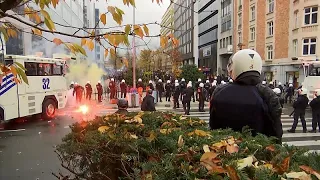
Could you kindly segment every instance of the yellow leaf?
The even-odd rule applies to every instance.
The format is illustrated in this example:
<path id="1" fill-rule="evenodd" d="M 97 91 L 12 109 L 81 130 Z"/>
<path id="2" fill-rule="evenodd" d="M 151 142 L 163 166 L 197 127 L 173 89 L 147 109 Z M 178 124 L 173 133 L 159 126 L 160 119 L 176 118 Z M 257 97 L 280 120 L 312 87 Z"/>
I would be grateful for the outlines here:
<path id="1" fill-rule="evenodd" d="M 10 66 L 10 69 L 12 73 L 16 78 L 17 75 L 17 71 L 15 67 L 14 66 Z"/>
<path id="2" fill-rule="evenodd" d="M 17 32 L 13 29 L 9 28 L 8 30 L 7 28 L 7 33 L 9 37 L 11 37 L 16 38 L 17 36 Z"/>
<path id="3" fill-rule="evenodd" d="M 36 13 L 35 12 L 32 16 L 36 22 L 37 23 L 41 23 L 41 17 Z"/>
<path id="4" fill-rule="evenodd" d="M 201 136 L 203 137 L 208 135 L 208 133 L 202 130 L 197 130 L 196 128 L 195 133 L 196 135 Z"/>
<path id="5" fill-rule="evenodd" d="M 135 134 L 131 134 L 130 137 L 134 139 L 138 139 L 138 138 Z"/>
<path id="6" fill-rule="evenodd" d="M 160 46 L 163 48 L 165 48 L 167 44 L 167 37 L 161 36 L 160 39 Z"/>
<path id="7" fill-rule="evenodd" d="M 107 49 L 105 49 L 105 52 L 104 55 L 106 59 L 109 53 L 109 50 Z"/>
<path id="8" fill-rule="evenodd" d="M 129 0 L 130 4 L 134 7 L 135 7 L 135 0 Z"/>
<path id="9" fill-rule="evenodd" d="M 148 28 L 144 23 L 143 28 L 146 36 L 149 36 L 149 29 Z"/>
<path id="10" fill-rule="evenodd" d="M 139 36 L 141 37 L 139 38 L 143 38 L 144 35 L 142 30 L 140 26 L 138 25 L 134 25 L 134 33 Z"/>
<path id="11" fill-rule="evenodd" d="M 90 51 L 91 49 L 91 52 L 94 48 L 94 45 L 93 40 L 87 41 L 87 44 L 86 44 Z"/>
<path id="12" fill-rule="evenodd" d="M 111 47 L 110 52 L 112 58 L 116 57 L 115 49 L 113 47 L 112 49 Z"/>
<path id="13" fill-rule="evenodd" d="M 54 8 L 56 8 L 56 6 L 59 2 L 59 0 L 51 0 L 51 2 Z"/>
<path id="14" fill-rule="evenodd" d="M 203 154 L 200 159 L 201 162 L 207 161 L 211 161 L 217 157 L 218 157 L 218 154 L 214 152 L 207 152 Z"/>
<path id="15" fill-rule="evenodd" d="M 37 35 L 41 36 L 42 35 L 42 31 L 38 29 L 32 29 L 32 32 Z"/>
<path id="16" fill-rule="evenodd" d="M 142 124 L 142 118 L 138 117 L 140 116 L 135 116 L 134 119 L 134 121 L 140 124 Z"/>
<path id="17" fill-rule="evenodd" d="M 83 46 L 87 43 L 86 39 L 82 38 L 84 39 L 81 39 L 81 46 Z"/>
<path id="18" fill-rule="evenodd" d="M 100 19 L 103 24 L 106 25 L 106 17 L 107 19 L 106 14 L 101 14 Z"/>
<path id="19" fill-rule="evenodd" d="M 125 27 L 125 32 L 127 36 L 129 34 L 131 30 L 131 27 L 128 23 Z"/>
<path id="20" fill-rule="evenodd" d="M 301 169 L 306 172 L 306 173 L 311 174 L 315 176 L 319 179 L 320 179 L 320 174 L 316 171 L 315 170 L 308 166 L 303 165 L 298 167 L 300 167 L 300 169 Z"/>
<path id="21" fill-rule="evenodd" d="M 226 141 L 220 141 L 222 142 L 218 142 L 212 145 L 212 147 L 214 147 L 220 149 L 223 147 L 224 147 L 228 145 Z"/>
<path id="22" fill-rule="evenodd" d="M 246 167 L 250 167 L 252 166 L 254 161 L 254 157 L 252 156 L 250 156 L 248 157 L 237 161 L 237 168 L 240 170 L 244 169 Z"/>
<path id="23" fill-rule="evenodd" d="M 43 18 L 51 19 L 49 13 L 48 12 L 44 10 L 40 10 L 41 14 L 45 17 Z"/>
<path id="24" fill-rule="evenodd" d="M 57 46 L 63 43 L 61 39 L 57 38 L 54 38 L 53 41 Z"/>
<path id="25" fill-rule="evenodd" d="M 155 132 L 153 131 L 151 131 L 150 134 L 150 136 L 146 138 L 148 142 L 151 142 L 155 140 L 156 138 Z"/>
<path id="26" fill-rule="evenodd" d="M 47 26 L 50 31 L 54 31 L 55 30 L 55 26 L 52 20 L 48 18 L 45 18 L 45 22 L 44 20 L 46 26 Z"/>
<path id="27" fill-rule="evenodd" d="M 111 14 L 115 13 L 115 8 L 112 6 L 108 6 L 107 9 Z"/>
<path id="28" fill-rule="evenodd" d="M 205 153 L 208 152 L 210 152 L 209 146 L 207 145 L 203 145 L 203 149 Z"/>
<path id="29" fill-rule="evenodd" d="M 106 126 L 102 126 L 98 128 L 98 131 L 101 133 L 103 133 L 110 129 L 110 127 Z"/>
<path id="30" fill-rule="evenodd" d="M 181 147 L 183 146 L 184 142 L 182 135 L 180 135 L 178 139 L 178 147 L 182 148 Z"/>
<path id="31" fill-rule="evenodd" d="M 228 173 L 228 175 L 230 178 L 230 180 L 240 180 L 239 176 L 238 175 L 236 170 L 231 166 L 226 166 L 226 169 Z"/>
<path id="32" fill-rule="evenodd" d="M 304 172 L 291 172 L 287 174 L 286 173 L 286 177 L 291 179 L 306 180 L 312 180 L 311 176 L 307 174 Z"/>

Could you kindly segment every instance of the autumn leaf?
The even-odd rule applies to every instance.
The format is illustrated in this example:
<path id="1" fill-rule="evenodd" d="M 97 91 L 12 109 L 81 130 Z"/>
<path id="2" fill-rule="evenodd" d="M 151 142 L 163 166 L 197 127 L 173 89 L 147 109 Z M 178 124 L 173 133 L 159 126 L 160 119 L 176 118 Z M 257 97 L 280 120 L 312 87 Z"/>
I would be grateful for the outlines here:
<path id="1" fill-rule="evenodd" d="M 205 153 L 208 152 L 210 152 L 209 146 L 207 145 L 203 145 L 203 149 Z"/>
<path id="2" fill-rule="evenodd" d="M 138 25 L 134 25 L 134 33 L 137 35 L 141 38 L 143 38 L 144 35 L 142 30 L 140 26 Z"/>
<path id="3" fill-rule="evenodd" d="M 222 141 L 218 142 L 212 145 L 212 147 L 219 149 L 220 149 L 228 145 L 226 141 Z"/>
<path id="4" fill-rule="evenodd" d="M 131 30 L 131 27 L 128 23 L 125 27 L 125 32 L 127 36 L 129 34 Z"/>
<path id="5" fill-rule="evenodd" d="M 48 18 L 47 19 L 46 17 L 44 22 L 46 26 L 47 26 L 50 31 L 55 31 L 55 26 L 52 20 Z"/>
<path id="6" fill-rule="evenodd" d="M 196 129 L 195 132 L 195 134 L 199 136 L 204 137 L 209 135 L 209 133 L 205 132 L 206 131 Z"/>
<path id="7" fill-rule="evenodd" d="M 235 169 L 231 166 L 226 166 L 226 169 L 228 173 L 228 175 L 230 178 L 230 180 L 240 180 L 240 179 Z"/>
<path id="8" fill-rule="evenodd" d="M 274 145 L 270 145 L 266 147 L 266 150 L 273 152 L 275 151 L 275 146 Z"/>
<path id="9" fill-rule="evenodd" d="M 129 136 L 133 139 L 138 139 L 137 135 L 133 134 L 132 134 Z"/>
<path id="10" fill-rule="evenodd" d="M 22 83 L 21 82 L 21 81 L 15 77 L 13 79 L 16 84 Z"/>
<path id="11" fill-rule="evenodd" d="M 155 140 L 156 138 L 155 132 L 153 131 L 151 131 L 149 137 L 146 138 L 148 142 L 151 142 Z"/>
<path id="12" fill-rule="evenodd" d="M 17 37 L 17 33 L 14 29 L 10 28 L 8 28 L 7 31 L 8 36 L 11 37 L 16 38 Z"/>
<path id="13" fill-rule="evenodd" d="M 109 50 L 107 49 L 105 49 L 105 53 L 104 54 L 105 58 L 107 58 L 109 53 Z"/>
<path id="14" fill-rule="evenodd" d="M 48 12 L 44 10 L 40 10 L 41 14 L 45 17 L 43 18 L 51 19 L 49 13 Z"/>
<path id="15" fill-rule="evenodd" d="M 75 46 L 76 52 L 79 52 L 85 56 L 87 56 L 86 52 L 83 48 L 83 47 L 75 43 L 73 43 L 74 48 Z"/>
<path id="16" fill-rule="evenodd" d="M 160 39 L 160 45 L 162 48 L 166 48 L 165 47 L 167 44 L 167 37 L 161 36 Z"/>
<path id="17" fill-rule="evenodd" d="M 42 31 L 38 29 L 32 29 L 33 34 L 35 34 L 39 36 L 42 36 Z"/>
<path id="18" fill-rule="evenodd" d="M 107 19 L 106 14 L 101 14 L 100 19 L 103 24 L 106 25 L 106 17 Z"/>
<path id="19" fill-rule="evenodd" d="M 178 139 L 178 147 L 182 148 L 181 147 L 183 146 L 184 142 L 182 135 L 180 135 Z"/>
<path id="20" fill-rule="evenodd" d="M 17 75 L 17 71 L 15 67 L 14 66 L 10 66 L 11 73 L 16 77 Z"/>
<path id="21" fill-rule="evenodd" d="M 9 37 L 6 30 L 2 25 L 0 28 L 0 32 L 3 34 L 5 42 L 6 41 L 8 41 Z"/>
<path id="22" fill-rule="evenodd" d="M 110 127 L 106 126 L 102 126 L 98 128 L 98 131 L 101 133 L 103 133 L 110 129 Z"/>
<path id="23" fill-rule="evenodd" d="M 320 180 L 320 174 L 316 171 L 310 167 L 308 166 L 303 165 L 298 167 L 300 167 L 300 169 L 301 169 L 306 172 L 306 173 L 311 174 L 315 176 Z"/>
<path id="24" fill-rule="evenodd" d="M 82 38 L 84 39 L 81 39 L 81 46 L 83 46 L 87 43 L 86 39 Z"/>
<path id="25" fill-rule="evenodd" d="M 239 146 L 236 144 L 232 144 L 234 145 L 227 145 L 227 149 L 226 147 L 228 153 L 233 154 L 231 153 L 235 153 L 239 151 Z"/>
<path id="26" fill-rule="evenodd" d="M 252 156 L 250 156 L 248 157 L 237 161 L 237 168 L 240 170 L 244 169 L 246 167 L 251 167 L 253 164 L 255 158 Z"/>
<path id="27" fill-rule="evenodd" d="M 287 173 L 286 176 L 286 177 L 291 179 L 306 180 L 312 180 L 311 176 L 307 174 L 304 172 L 289 172 L 291 173 Z"/>
<path id="28" fill-rule="evenodd" d="M 116 57 L 116 53 L 114 48 L 111 48 L 110 50 L 111 58 L 115 58 Z"/>
<path id="29" fill-rule="evenodd" d="M 174 127 L 174 124 L 170 122 L 165 122 L 160 126 L 161 130 L 163 128 Z"/>
<path id="30" fill-rule="evenodd" d="M 56 8 L 56 6 L 59 2 L 59 0 L 51 0 L 51 2 L 54 8 Z"/>
<path id="31" fill-rule="evenodd" d="M 92 51 L 94 49 L 94 45 L 93 40 L 89 40 L 89 42 L 88 40 L 86 44 L 90 51 L 91 50 Z"/>
<path id="32" fill-rule="evenodd" d="M 35 23 L 39 23 L 37 24 L 41 23 L 41 18 L 37 13 L 33 13 L 35 14 L 29 15 L 37 22 Z"/>
<path id="33" fill-rule="evenodd" d="M 206 161 L 208 161 L 206 160 L 211 161 L 217 157 L 218 157 L 218 154 L 214 152 L 207 152 L 203 154 L 200 159 L 200 162 Z"/>
<path id="34" fill-rule="evenodd" d="M 4 75 L 2 74 L 0 74 L 0 86 L 2 84 L 3 78 Z"/>
<path id="35" fill-rule="evenodd" d="M 137 6 L 135 4 L 135 0 L 128 0 L 130 4 L 134 7 Z"/>
<path id="36" fill-rule="evenodd" d="M 148 28 L 144 23 L 143 28 L 146 36 L 149 36 L 149 29 Z"/>
<path id="37" fill-rule="evenodd" d="M 54 38 L 53 41 L 57 46 L 63 43 L 61 39 L 57 38 Z"/>

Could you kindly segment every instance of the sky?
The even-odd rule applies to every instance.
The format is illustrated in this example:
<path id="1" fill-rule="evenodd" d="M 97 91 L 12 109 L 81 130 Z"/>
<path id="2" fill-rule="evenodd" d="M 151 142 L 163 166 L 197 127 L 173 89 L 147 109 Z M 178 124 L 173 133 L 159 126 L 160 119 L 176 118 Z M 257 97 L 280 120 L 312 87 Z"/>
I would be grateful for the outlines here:
<path id="1" fill-rule="evenodd" d="M 135 24 L 142 24 L 146 23 L 155 22 L 161 23 L 161 19 L 167 8 L 170 4 L 170 0 L 161 0 L 163 1 L 160 5 L 156 3 L 156 0 L 152 1 L 153 0 L 135 0 L 136 6 L 135 15 L 136 19 Z M 133 10 L 132 6 L 128 7 L 123 4 L 123 0 L 108 0 L 107 2 L 104 0 L 99 0 L 98 4 L 101 12 L 106 11 L 107 6 L 115 6 L 119 8 L 125 12 L 125 14 L 123 17 L 123 24 L 133 24 Z M 147 48 L 153 49 L 157 49 L 160 45 L 160 38 L 154 37 L 150 39 L 145 37 L 145 41 L 148 42 L 148 47 L 139 45 L 146 45 L 142 40 L 136 40 L 137 50 L 137 55 L 139 52 L 139 50 Z M 156 35 L 160 34 L 160 25 L 149 25 L 149 35 Z M 106 27 L 114 26 L 117 24 L 113 21 L 112 16 L 108 16 L 107 23 Z"/>

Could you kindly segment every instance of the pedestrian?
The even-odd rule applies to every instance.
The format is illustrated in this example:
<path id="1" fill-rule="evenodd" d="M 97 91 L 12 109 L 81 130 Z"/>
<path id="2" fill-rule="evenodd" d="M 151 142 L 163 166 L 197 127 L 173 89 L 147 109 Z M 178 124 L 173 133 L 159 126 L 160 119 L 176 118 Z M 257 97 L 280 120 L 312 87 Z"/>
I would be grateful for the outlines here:
<path id="1" fill-rule="evenodd" d="M 204 86 L 206 86 L 202 83 L 200 83 L 199 86 L 198 90 L 197 88 L 198 94 L 197 92 L 198 96 L 197 98 L 199 102 L 199 112 L 205 112 L 204 109 L 204 103 L 207 97 L 206 97 L 208 93 L 206 92 L 208 92 Z"/>
<path id="2" fill-rule="evenodd" d="M 85 89 L 81 86 L 76 82 L 77 83 L 74 83 L 73 97 L 75 94 L 76 96 L 76 101 L 79 105 L 82 101 L 82 98 L 84 90 Z"/>
<path id="3" fill-rule="evenodd" d="M 89 80 L 88 82 L 87 80 L 87 84 L 85 85 L 86 93 L 86 100 L 90 100 L 89 101 L 91 100 L 92 92 L 93 91 L 92 87 Z"/>
<path id="4" fill-rule="evenodd" d="M 280 88 L 274 88 L 273 90 L 277 96 L 278 96 L 281 107 L 283 108 L 284 100 L 282 96 L 282 92 L 281 92 Z"/>
<path id="5" fill-rule="evenodd" d="M 206 91 L 205 95 L 204 93 L 205 97 L 205 101 L 208 101 L 210 99 L 209 94 L 209 90 L 211 87 L 210 81 L 208 80 L 207 79 L 205 85 L 204 83 L 204 88 Z"/>
<path id="6" fill-rule="evenodd" d="M 118 109 L 115 113 L 118 114 L 127 115 L 128 113 L 127 109 L 128 107 L 128 103 L 127 99 L 122 98 L 120 99 L 119 99 L 117 103 Z"/>
<path id="7" fill-rule="evenodd" d="M 193 84 L 189 83 L 187 84 L 187 88 L 183 90 L 182 95 L 182 99 L 183 107 L 185 114 L 186 115 L 190 115 L 190 104 L 192 96 L 193 98 L 193 102 L 195 102 L 194 89 L 193 91 L 192 85 Z"/>
<path id="8" fill-rule="evenodd" d="M 312 130 L 308 132 L 315 133 L 316 133 L 317 125 L 319 128 L 319 133 L 320 131 L 320 89 L 316 89 L 318 90 L 315 90 L 315 98 L 310 102 L 310 106 L 312 109 Z"/>
<path id="9" fill-rule="evenodd" d="M 184 78 L 182 78 L 180 84 L 181 93 L 185 92 L 184 91 L 187 87 L 187 85 Z M 182 94 L 180 94 L 180 99 L 182 102 Z"/>
<path id="10" fill-rule="evenodd" d="M 306 133 L 307 131 L 306 123 L 305 118 L 305 111 L 308 105 L 309 99 L 308 101 L 307 94 L 307 90 L 308 89 L 302 88 L 298 90 L 298 96 L 297 100 L 293 103 L 294 113 L 294 121 L 291 129 L 287 130 L 290 133 L 295 133 L 296 128 L 298 123 L 299 117 L 300 117 L 303 129 L 303 133 Z"/>
<path id="11" fill-rule="evenodd" d="M 174 92 L 173 93 L 174 105 L 173 109 L 179 108 L 179 97 L 181 93 L 180 85 L 177 79 L 175 82 Z"/>
<path id="12" fill-rule="evenodd" d="M 98 97 L 98 101 L 99 103 L 102 102 L 103 86 L 102 88 L 101 81 L 98 81 L 97 85 L 96 86 Z"/>
<path id="13" fill-rule="evenodd" d="M 170 80 L 167 80 L 167 82 L 165 86 L 165 91 L 166 101 L 169 102 L 170 102 L 170 100 L 172 93 L 172 88 L 173 90 L 172 85 Z"/>
<path id="14" fill-rule="evenodd" d="M 281 95 L 284 91 L 284 89 L 281 82 L 278 82 L 278 87 L 281 91 Z"/>
<path id="15" fill-rule="evenodd" d="M 217 81 L 215 79 L 211 85 L 211 88 L 209 89 L 210 99 L 212 98 L 212 95 L 217 85 Z"/>
<path id="16" fill-rule="evenodd" d="M 244 127 L 248 127 L 251 131 L 252 135 L 256 135 L 259 133 L 278 138 L 278 143 L 281 143 L 282 133 L 283 135 L 281 120 L 281 115 L 282 111 L 279 99 L 271 89 L 261 84 L 262 58 L 256 51 L 249 49 L 244 49 L 235 53 L 230 59 L 227 68 L 229 75 L 235 82 L 217 86 L 212 96 L 210 103 L 210 117 L 209 124 L 211 129 L 230 128 L 235 131 L 242 132 Z"/>
<path id="17" fill-rule="evenodd" d="M 160 101 L 161 103 L 162 101 L 162 94 L 164 91 L 164 86 L 162 80 L 163 79 L 159 79 L 157 85 L 156 83 L 157 97 Z"/>
<path id="18" fill-rule="evenodd" d="M 126 98 L 127 90 L 127 83 L 126 85 L 124 78 L 121 82 L 120 87 L 121 94 L 121 98 Z"/>
<path id="19" fill-rule="evenodd" d="M 270 83 L 269 81 L 269 86 L 268 86 L 270 89 L 274 89 L 275 88 L 272 81 Z"/>
<path id="20" fill-rule="evenodd" d="M 116 97 L 116 85 L 114 79 L 115 78 L 111 78 L 111 81 L 109 82 L 110 96 L 110 100 L 117 98 Z"/>
<path id="21" fill-rule="evenodd" d="M 153 92 L 152 89 L 149 89 L 146 94 L 146 95 L 143 99 L 141 107 L 141 111 L 156 111 L 155 107 L 154 98 L 152 95 Z"/>
<path id="22" fill-rule="evenodd" d="M 291 105 L 292 101 L 292 97 L 294 93 L 294 89 L 292 84 L 289 84 L 289 86 L 286 91 L 285 102 L 287 105 L 288 99 L 289 97 L 289 102 Z"/>

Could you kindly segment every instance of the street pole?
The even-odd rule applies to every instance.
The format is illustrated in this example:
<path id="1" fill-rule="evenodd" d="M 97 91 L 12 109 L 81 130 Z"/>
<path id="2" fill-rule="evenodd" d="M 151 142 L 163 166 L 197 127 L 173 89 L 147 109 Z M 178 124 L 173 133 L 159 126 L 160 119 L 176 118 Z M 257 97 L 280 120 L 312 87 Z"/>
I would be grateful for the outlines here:
<path id="1" fill-rule="evenodd" d="M 135 40 L 135 35 L 133 30 L 133 40 L 132 44 L 133 48 L 133 56 L 132 60 L 133 74 L 133 87 L 135 90 L 136 86 L 136 55 Z M 133 5 L 133 28 L 134 30 L 135 20 L 135 8 Z"/>

